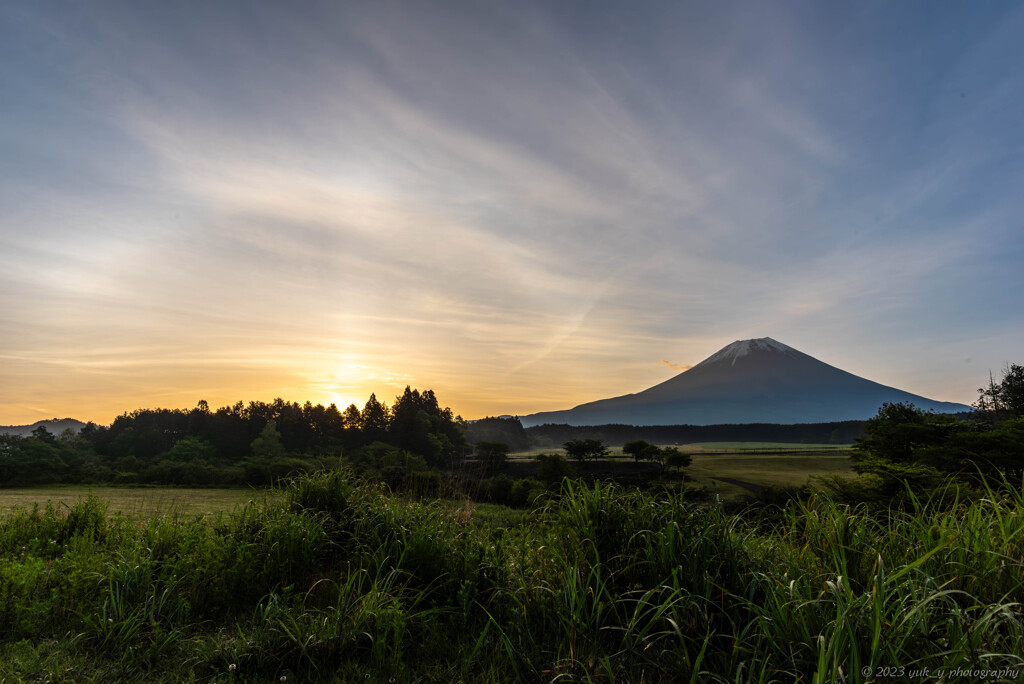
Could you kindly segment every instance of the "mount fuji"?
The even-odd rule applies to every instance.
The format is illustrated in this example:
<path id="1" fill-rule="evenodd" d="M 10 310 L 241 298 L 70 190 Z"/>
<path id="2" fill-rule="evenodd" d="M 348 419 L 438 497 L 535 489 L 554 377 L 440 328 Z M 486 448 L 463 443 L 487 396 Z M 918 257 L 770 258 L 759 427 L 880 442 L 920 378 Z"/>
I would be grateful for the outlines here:
<path id="1" fill-rule="evenodd" d="M 884 402 L 908 402 L 922 409 L 943 413 L 970 411 L 971 407 L 961 404 L 936 401 L 862 378 L 827 364 L 768 337 L 733 342 L 695 366 L 664 382 L 637 393 L 585 403 L 568 410 L 537 413 L 519 418 L 525 427 L 547 424 L 590 425 L 615 424 L 642 425 L 697 425 L 763 423 L 787 424 L 861 420 L 873 417 Z"/>

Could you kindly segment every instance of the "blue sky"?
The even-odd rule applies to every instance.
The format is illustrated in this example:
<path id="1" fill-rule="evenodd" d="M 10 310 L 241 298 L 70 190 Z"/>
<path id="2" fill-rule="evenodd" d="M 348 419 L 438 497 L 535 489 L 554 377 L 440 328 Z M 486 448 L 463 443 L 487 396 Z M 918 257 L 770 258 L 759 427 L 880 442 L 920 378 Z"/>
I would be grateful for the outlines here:
<path id="1" fill-rule="evenodd" d="M 361 404 L 371 391 L 388 400 L 406 384 L 431 389 L 465 417 L 555 409 L 647 388 L 737 339 L 769 336 L 858 375 L 933 398 L 970 403 L 990 371 L 1024 359 L 1024 225 L 1024 79 L 1024 6 L 1014 2 L 460 3 L 14 2 L 0 5 L 0 424 L 66 415 L 106 422 L 127 409 L 274 398 Z"/>

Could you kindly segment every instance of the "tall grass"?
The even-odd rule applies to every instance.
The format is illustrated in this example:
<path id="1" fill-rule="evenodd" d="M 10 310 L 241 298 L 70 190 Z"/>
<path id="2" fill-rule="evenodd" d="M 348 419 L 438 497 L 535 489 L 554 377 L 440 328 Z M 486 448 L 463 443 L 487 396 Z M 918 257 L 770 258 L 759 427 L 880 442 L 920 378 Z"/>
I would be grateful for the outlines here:
<path id="1" fill-rule="evenodd" d="M 1024 638 L 1024 501 L 1019 488 L 1007 487 L 965 500 L 911 498 L 902 508 L 885 511 L 837 503 L 825 494 L 734 515 L 672 495 L 651 495 L 603 483 L 587 485 L 569 480 L 530 517 L 512 516 L 504 526 L 475 520 L 471 503 L 395 497 L 382 487 L 363 485 L 339 471 L 305 475 L 288 486 L 283 495 L 218 518 L 110 516 L 98 499 L 86 499 L 70 509 L 22 509 L 0 522 L 0 678 L 87 681 L 404 681 L 855 682 L 881 667 L 1021 669 Z"/>

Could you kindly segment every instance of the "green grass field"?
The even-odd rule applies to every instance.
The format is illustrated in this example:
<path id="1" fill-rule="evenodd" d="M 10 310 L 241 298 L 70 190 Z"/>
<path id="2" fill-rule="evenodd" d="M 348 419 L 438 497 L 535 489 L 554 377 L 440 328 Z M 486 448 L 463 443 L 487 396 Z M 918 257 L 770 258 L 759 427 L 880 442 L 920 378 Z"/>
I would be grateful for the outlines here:
<path id="1" fill-rule="evenodd" d="M 702 442 L 698 443 L 674 444 L 660 443 L 656 446 L 667 447 L 675 446 L 682 451 L 694 453 L 698 452 L 731 453 L 756 451 L 776 453 L 829 452 L 846 452 L 851 449 L 851 445 L 763 442 Z M 528 450 L 514 452 L 508 455 L 511 459 L 531 459 L 542 453 L 552 453 L 565 454 L 564 450 L 560 448 L 537 448 Z M 621 447 L 616 446 L 609 448 L 611 458 L 629 458 L 623 455 Z"/>
<path id="2" fill-rule="evenodd" d="M 829 451 L 814 451 L 810 450 L 776 454 L 728 453 L 693 453 L 691 465 L 684 470 L 690 478 L 722 497 L 727 499 L 748 493 L 748 489 L 734 483 L 726 482 L 719 478 L 741 481 L 758 487 L 777 486 L 781 487 L 805 485 L 815 477 L 825 477 L 834 475 L 853 477 L 848 449 Z"/>
<path id="3" fill-rule="evenodd" d="M 535 514 L 450 500 L 412 500 L 335 471 L 302 475 L 267 502 L 217 516 L 157 517 L 147 521 L 104 513 L 95 499 L 83 499 L 71 509 L 0 514 L 0 682 L 301 682 L 465 682 L 709 682 L 885 682 L 885 673 L 911 662 L 916 671 L 985 670 L 975 681 L 1016 681 L 1022 670 L 1024 567 L 1019 551 L 1024 525 L 1024 496 L 1014 486 L 948 507 L 937 502 L 876 511 L 820 495 L 779 508 L 751 508 L 732 516 L 725 508 L 603 483 L 569 482 Z M 56 496 L 87 492 L 90 488 L 64 488 Z M 117 488 L 91 488 L 93 494 L 117 494 Z M 223 501 L 226 490 L 201 490 Z M 942 681 L 969 681 L 958 674 Z"/>
<path id="4" fill-rule="evenodd" d="M 711 442 L 682 445 L 678 448 L 692 454 L 692 465 L 684 470 L 693 481 L 725 499 L 734 499 L 750 492 L 750 488 L 726 480 L 734 480 L 758 487 L 804 485 L 813 477 L 837 475 L 853 477 L 849 459 L 849 447 L 829 445 L 787 444 L 750 442 Z M 91 485 L 60 485 L 0 490 L 0 515 L 7 515 L 17 507 L 30 508 L 37 503 L 42 509 L 48 501 L 65 510 L 91 494 L 109 503 L 109 512 L 144 517 L 163 515 L 210 515 L 229 511 L 252 500 L 261 500 L 270 495 L 268 490 L 239 489 L 209 489 L 166 487 L 122 487 Z M 540 453 L 557 453 L 562 451 L 549 449 L 515 453 L 511 458 L 528 460 Z M 610 456 L 614 459 L 628 459 L 615 447 Z"/>
<path id="5" fill-rule="evenodd" d="M 9 489 L 0 489 L 0 516 L 7 515 L 19 507 L 30 509 L 37 504 L 43 509 L 49 501 L 59 509 L 66 510 L 91 494 L 108 503 L 110 513 L 119 513 L 141 517 L 210 515 L 227 512 L 250 501 L 263 501 L 269 494 L 269 490 L 235 489 L 202 489 L 167 487 L 122 487 L 83 485 L 67 485 Z"/>
<path id="6" fill-rule="evenodd" d="M 816 451 L 845 451 L 851 449 L 849 445 L 794 443 L 762 442 L 705 442 L 679 445 L 680 449 L 684 451 L 712 451 L 716 452 L 727 451 L 765 451 L 778 452 L 782 451 L 789 452 Z"/>
<path id="7" fill-rule="evenodd" d="M 725 499 L 734 499 L 750 493 L 752 489 L 771 486 L 799 486 L 812 482 L 815 477 L 835 476 L 854 477 L 850 461 L 851 447 L 846 445 L 759 442 L 706 442 L 678 445 L 679 450 L 692 454 L 692 463 L 684 472 L 697 484 Z M 535 450 L 514 453 L 510 458 L 526 460 L 533 459 L 538 453 L 564 453 L 561 449 Z M 623 455 L 620 447 L 613 447 L 609 459 L 632 459 Z M 735 480 L 747 484 L 747 487 L 726 480 Z"/>

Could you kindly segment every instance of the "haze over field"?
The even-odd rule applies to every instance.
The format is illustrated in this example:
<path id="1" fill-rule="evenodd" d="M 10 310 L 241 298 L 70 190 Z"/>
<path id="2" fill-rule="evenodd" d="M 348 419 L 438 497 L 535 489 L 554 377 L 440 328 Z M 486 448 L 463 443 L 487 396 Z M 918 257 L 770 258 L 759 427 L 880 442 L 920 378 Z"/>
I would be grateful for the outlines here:
<path id="1" fill-rule="evenodd" d="M 12 2 L 0 3 L 0 422 L 15 426 L 61 415 L 108 424 L 118 413 L 145 406 L 187 407 L 276 398 L 360 406 L 372 391 L 388 403 L 406 384 L 429 389 L 464 417 L 558 409 L 656 386 L 736 339 L 771 336 L 859 376 L 938 400 L 970 403 L 991 371 L 1019 361 L 1024 335 L 1024 159 L 1023 4 L 1007 1 L 956 4 L 779 2 L 697 3 L 527 2 L 501 3 Z"/>

